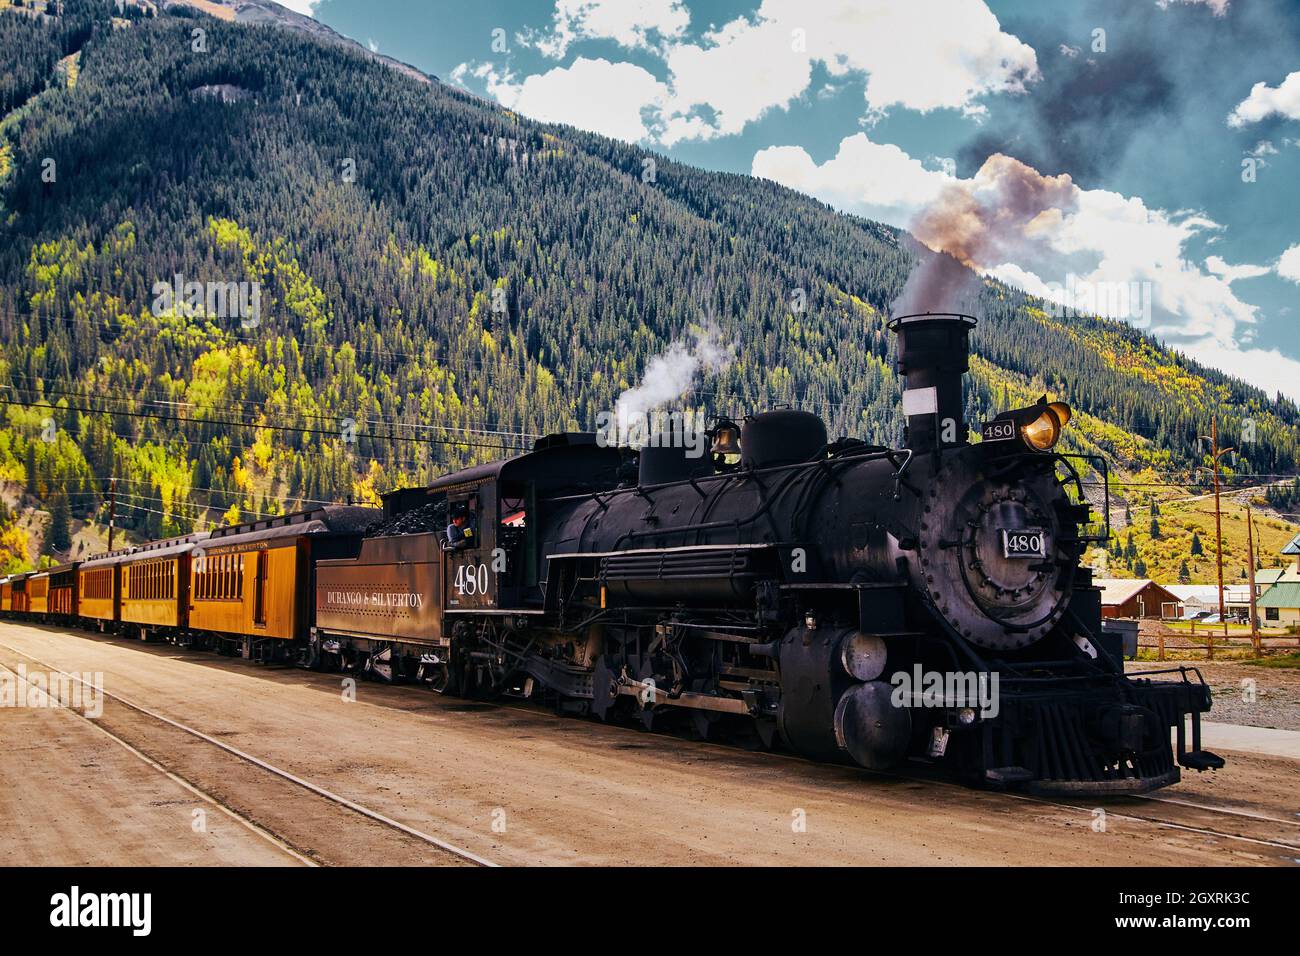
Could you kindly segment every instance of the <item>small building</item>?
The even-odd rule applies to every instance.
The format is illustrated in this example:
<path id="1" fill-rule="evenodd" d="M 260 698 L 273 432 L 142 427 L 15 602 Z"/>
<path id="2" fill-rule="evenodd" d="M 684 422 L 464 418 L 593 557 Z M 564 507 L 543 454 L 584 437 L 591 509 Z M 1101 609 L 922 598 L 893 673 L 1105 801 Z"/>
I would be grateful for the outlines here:
<path id="1" fill-rule="evenodd" d="M 1149 579 L 1094 579 L 1094 584 L 1101 588 L 1102 614 L 1104 618 L 1160 619 L 1166 606 L 1176 608 L 1179 603 L 1178 598 L 1166 588 Z"/>
<path id="2" fill-rule="evenodd" d="M 1168 618 L 1193 619 L 1210 614 L 1217 615 L 1219 611 L 1219 586 L 1212 585 L 1172 585 L 1167 588 L 1178 600 L 1179 606 L 1175 609 L 1166 609 L 1163 617 Z M 1250 603 L 1250 584 L 1224 585 L 1223 592 L 1223 609 L 1226 617 L 1248 619 Z M 1257 593 L 1264 589 L 1257 583 Z"/>
<path id="3" fill-rule="evenodd" d="M 1262 623 L 1266 625 L 1300 625 L 1300 534 L 1282 548 L 1282 554 L 1293 558 L 1291 565 L 1280 570 L 1275 579 L 1263 592 L 1257 603 L 1258 611 Z M 1261 572 L 1257 572 L 1257 584 Z"/>
<path id="4" fill-rule="evenodd" d="M 1300 624 L 1300 581 L 1285 581 L 1274 584 L 1267 589 L 1257 603 L 1258 612 L 1262 623 L 1266 625 L 1279 625 L 1283 626 Z"/>
<path id="5" fill-rule="evenodd" d="M 1276 583 L 1300 581 L 1300 533 L 1282 548 L 1281 554 L 1291 558 L 1291 564 L 1284 568 Z"/>

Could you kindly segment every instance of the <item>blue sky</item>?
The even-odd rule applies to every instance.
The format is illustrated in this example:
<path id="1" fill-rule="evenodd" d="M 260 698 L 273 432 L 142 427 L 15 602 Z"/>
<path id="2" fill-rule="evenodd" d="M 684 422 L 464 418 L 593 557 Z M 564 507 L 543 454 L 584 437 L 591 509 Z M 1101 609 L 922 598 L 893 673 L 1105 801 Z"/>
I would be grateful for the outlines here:
<path id="1" fill-rule="evenodd" d="M 1300 400 L 1300 82 L 1300 3 L 1290 0 L 485 0 L 472 4 L 435 0 L 295 0 L 289 5 L 378 50 L 531 116 L 603 132 L 704 167 L 763 175 L 857 213 L 920 231 L 923 240 L 1031 292 L 1075 301 L 1127 319 L 1204 362 Z"/>

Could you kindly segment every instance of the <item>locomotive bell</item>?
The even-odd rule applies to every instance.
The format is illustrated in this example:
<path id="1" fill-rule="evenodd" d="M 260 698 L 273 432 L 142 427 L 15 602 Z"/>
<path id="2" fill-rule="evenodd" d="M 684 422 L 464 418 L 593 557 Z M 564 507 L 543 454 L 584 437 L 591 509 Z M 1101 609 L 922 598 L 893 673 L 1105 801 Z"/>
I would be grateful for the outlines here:
<path id="1" fill-rule="evenodd" d="M 740 428 L 736 423 L 728 419 L 722 419 L 716 425 L 714 431 L 714 440 L 711 450 L 712 455 L 729 456 L 736 456 L 741 454 L 740 439 Z"/>

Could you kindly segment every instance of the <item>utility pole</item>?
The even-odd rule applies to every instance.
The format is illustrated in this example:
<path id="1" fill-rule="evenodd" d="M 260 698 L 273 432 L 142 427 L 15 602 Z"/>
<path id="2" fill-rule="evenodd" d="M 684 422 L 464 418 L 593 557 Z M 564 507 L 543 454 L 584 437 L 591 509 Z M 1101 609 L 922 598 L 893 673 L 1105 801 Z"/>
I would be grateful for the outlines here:
<path id="1" fill-rule="evenodd" d="M 116 478 L 110 478 L 109 495 L 109 514 L 108 533 L 107 550 L 111 552 L 113 549 L 113 544 L 115 517 L 115 500 Z"/>
<path id="2" fill-rule="evenodd" d="M 1262 656 L 1261 639 L 1259 632 L 1256 601 L 1255 556 L 1253 542 L 1253 516 L 1249 502 L 1246 509 L 1248 541 L 1249 587 L 1249 606 L 1251 633 L 1251 638 L 1256 659 Z"/>
<path id="3" fill-rule="evenodd" d="M 1221 456 L 1234 449 L 1230 448 L 1220 449 L 1218 445 L 1217 415 L 1212 420 L 1211 436 L 1200 436 L 1211 442 L 1212 458 L 1210 467 L 1213 482 L 1215 506 L 1217 571 L 1218 575 L 1218 596 L 1219 616 L 1226 642 L 1228 635 L 1228 629 L 1224 602 L 1223 579 L 1223 545 L 1221 525 L 1221 510 L 1219 470 Z M 1213 659 L 1214 643 L 1213 633 L 1207 635 L 1207 659 Z"/>

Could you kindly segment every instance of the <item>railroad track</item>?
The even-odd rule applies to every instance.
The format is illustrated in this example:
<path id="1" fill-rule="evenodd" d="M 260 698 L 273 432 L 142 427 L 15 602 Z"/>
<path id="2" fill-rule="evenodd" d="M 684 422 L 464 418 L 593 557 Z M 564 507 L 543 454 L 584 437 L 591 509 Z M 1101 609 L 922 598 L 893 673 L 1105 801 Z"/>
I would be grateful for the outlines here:
<path id="1" fill-rule="evenodd" d="M 99 688 L 93 688 L 95 692 L 156 724 L 209 745 L 240 764 L 314 798 L 363 818 L 371 824 L 399 834 L 401 839 L 432 847 L 456 861 L 477 866 L 494 867 L 498 864 L 480 855 L 392 818 L 374 809 L 342 796 L 211 736 L 126 698 Z M 237 809 L 227 800 L 170 767 L 128 739 L 105 726 L 103 717 L 91 718 L 81 710 L 65 707 L 157 770 L 305 865 L 318 866 L 309 841 L 289 836 L 282 829 L 258 821 L 253 814 Z M 1 647 L 35 664 L 50 674 L 57 674 L 88 687 L 87 681 L 1 641 Z M 11 667 L 0 661 L 0 666 L 21 678 Z M 369 860 L 376 864 L 388 860 Z"/>
<path id="2" fill-rule="evenodd" d="M 1243 834 L 1195 824 L 1189 821 L 1178 821 L 1117 810 L 1112 807 L 1104 807 L 1107 816 L 1115 819 L 1144 822 L 1163 828 L 1192 833 L 1284 851 L 1290 855 L 1286 858 L 1287 862 L 1300 864 L 1300 843 Z M 1173 801 L 1160 798 L 1144 798 L 1140 796 L 1125 799 L 1146 799 L 1152 802 L 1164 803 L 1193 809 L 1200 813 L 1237 818 L 1243 817 L 1273 825 L 1295 826 L 1296 822 L 1269 815 L 1252 813 L 1194 803 L 1190 801 Z M 1087 804 L 1070 804 L 1028 794 L 1007 793 L 1007 797 L 1048 806 L 1079 811 L 1088 809 Z"/>

